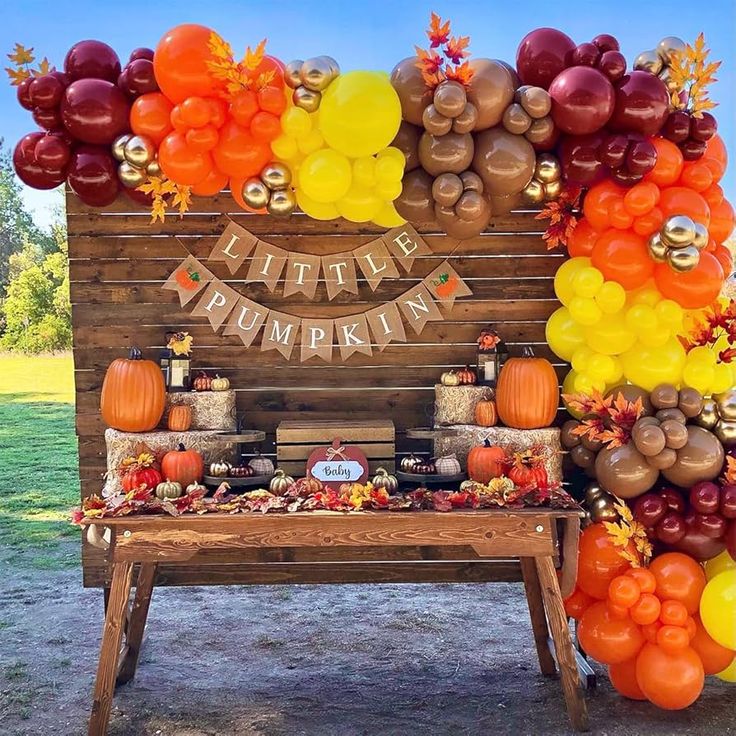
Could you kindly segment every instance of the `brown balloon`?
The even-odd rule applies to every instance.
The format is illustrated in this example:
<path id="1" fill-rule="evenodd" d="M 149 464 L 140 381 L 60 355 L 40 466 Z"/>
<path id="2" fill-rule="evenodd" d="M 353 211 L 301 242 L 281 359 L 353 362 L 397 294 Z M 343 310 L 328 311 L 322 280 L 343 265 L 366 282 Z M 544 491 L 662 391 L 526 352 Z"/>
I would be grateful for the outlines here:
<path id="1" fill-rule="evenodd" d="M 420 70 L 416 65 L 417 58 L 413 56 L 400 61 L 391 72 L 390 81 L 398 95 L 401 104 L 403 120 L 415 125 L 421 125 L 423 110 L 432 102 L 433 92 L 425 83 Z"/>
<path id="2" fill-rule="evenodd" d="M 503 196 L 494 196 L 492 194 L 490 198 L 493 216 L 496 216 L 506 214 L 519 207 L 522 203 L 522 197 L 521 193 L 514 193 L 514 194 Z"/>
<path id="3" fill-rule="evenodd" d="M 458 117 L 464 110 L 467 100 L 467 96 L 465 88 L 460 83 L 450 80 L 446 80 L 439 85 L 435 90 L 433 99 L 435 108 L 443 115 L 452 118 Z"/>
<path id="4" fill-rule="evenodd" d="M 659 409 L 655 414 L 656 418 L 663 422 L 670 420 L 673 420 L 679 422 L 684 425 L 687 420 L 682 411 L 678 408 L 667 408 L 663 409 Z"/>
<path id="5" fill-rule="evenodd" d="M 648 463 L 654 468 L 661 471 L 672 466 L 676 461 L 677 457 L 676 450 L 669 448 L 665 448 L 657 455 L 647 458 Z"/>
<path id="6" fill-rule="evenodd" d="M 478 218 L 470 221 L 461 219 L 455 212 L 454 208 L 445 208 L 438 205 L 435 208 L 435 213 L 436 219 L 441 228 L 451 237 L 460 240 L 471 238 L 477 236 L 487 228 L 491 215 L 491 205 L 485 197 L 481 197 L 482 205 L 482 211 Z"/>
<path id="7" fill-rule="evenodd" d="M 434 104 L 430 104 L 424 111 L 422 120 L 424 128 L 428 133 L 436 136 L 440 136 L 449 132 L 452 128 L 453 123 L 452 119 L 439 112 Z"/>
<path id="8" fill-rule="evenodd" d="M 691 425 L 687 427 L 688 439 L 687 444 L 677 451 L 677 460 L 671 467 L 664 470 L 663 474 L 666 479 L 673 484 L 684 488 L 688 488 L 701 481 L 713 480 L 721 471 L 724 460 L 724 448 L 712 432 L 701 427 Z"/>
<path id="9" fill-rule="evenodd" d="M 497 196 L 502 196 L 521 192 L 532 178 L 536 161 L 535 151 L 529 142 L 522 136 L 514 135 L 502 128 L 498 127 L 477 134 L 473 164 L 473 170 L 480 175 L 489 194 Z"/>
<path id="10" fill-rule="evenodd" d="M 665 409 L 674 408 L 678 407 L 679 395 L 677 388 L 671 384 L 664 383 L 656 386 L 652 391 L 650 397 L 652 405 L 657 409 Z"/>
<path id="11" fill-rule="evenodd" d="M 551 98 L 548 92 L 541 87 L 525 86 L 521 91 L 517 90 L 517 100 L 523 108 L 532 118 L 537 119 L 543 118 L 549 114 L 551 109 Z"/>
<path id="12" fill-rule="evenodd" d="M 468 133 L 473 131 L 478 117 L 478 112 L 476 107 L 472 103 L 467 102 L 464 109 L 458 116 L 453 119 L 452 130 L 457 133 Z"/>
<path id="13" fill-rule="evenodd" d="M 504 60 L 494 59 L 493 61 L 497 62 L 507 70 L 511 76 L 512 80 L 512 85 L 515 90 L 519 88 L 521 84 L 521 82 L 515 68 Z"/>
<path id="14" fill-rule="evenodd" d="M 418 154 L 418 145 L 420 137 L 422 133 L 422 129 L 403 120 L 398 132 L 391 145 L 401 150 L 406 159 L 405 172 L 411 171 L 420 165 Z"/>
<path id="15" fill-rule="evenodd" d="M 419 143 L 419 159 L 422 166 L 430 175 L 436 176 L 443 173 L 460 173 L 467 169 L 473 159 L 474 149 L 473 135 L 469 134 L 459 134 L 451 132 L 441 136 L 434 136 L 426 132 L 421 137 Z"/>
<path id="16" fill-rule="evenodd" d="M 596 477 L 601 486 L 607 491 L 625 499 L 634 498 L 641 495 L 653 487 L 659 476 L 658 470 L 650 465 L 645 457 L 635 448 L 633 441 L 629 443 L 612 449 L 607 448 L 600 451 L 596 457 L 595 464 Z"/>
<path id="17" fill-rule="evenodd" d="M 519 103 L 512 103 L 505 111 L 503 115 L 502 122 L 505 129 L 511 133 L 518 135 L 524 134 L 530 127 L 532 123 L 532 119 Z"/>
<path id="18" fill-rule="evenodd" d="M 397 212 L 411 223 L 432 223 L 434 219 L 434 200 L 432 196 L 432 190 L 433 178 L 423 168 L 417 168 L 405 174 L 402 181 L 402 192 L 394 202 Z"/>
<path id="19" fill-rule="evenodd" d="M 478 109 L 478 118 L 474 128 L 475 131 L 482 131 L 499 124 L 505 110 L 513 100 L 515 88 L 513 77 L 507 65 L 495 60 L 481 58 L 472 60 L 468 63 L 473 73 L 468 87 L 467 98 Z"/>
<path id="20" fill-rule="evenodd" d="M 577 466 L 584 468 L 593 468 L 596 458 L 596 454 L 580 445 L 577 446 L 572 448 L 570 452 L 570 456 Z"/>
<path id="21" fill-rule="evenodd" d="M 580 437 L 573 432 L 580 424 L 579 420 L 571 419 L 568 420 L 562 425 L 560 438 L 562 446 L 567 449 L 573 448 L 580 445 Z"/>
<path id="22" fill-rule="evenodd" d="M 635 425 L 632 431 L 632 439 L 638 451 L 648 458 L 657 455 L 665 449 L 666 441 L 665 435 L 661 427 L 653 424 L 646 424 L 642 426 Z"/>
<path id="23" fill-rule="evenodd" d="M 679 398 L 678 407 L 687 418 L 694 418 L 701 412 L 703 405 L 703 397 L 701 393 L 695 389 L 687 387 L 683 387 L 679 393 Z"/>
<path id="24" fill-rule="evenodd" d="M 675 420 L 672 419 L 662 422 L 661 429 L 665 436 L 667 447 L 676 450 L 681 448 L 688 442 L 688 435 L 686 426 Z"/>
<path id="25" fill-rule="evenodd" d="M 469 170 L 461 173 L 460 178 L 462 181 L 464 189 L 467 190 L 476 191 L 480 193 L 484 193 L 484 186 L 482 180 L 475 172 Z"/>
<path id="26" fill-rule="evenodd" d="M 641 416 L 650 416 L 654 414 L 649 392 L 635 385 L 625 384 L 611 388 L 604 396 L 609 397 L 613 395 L 614 399 L 620 394 L 626 401 L 634 402 L 638 399 L 642 400 L 643 411 Z"/>
<path id="27" fill-rule="evenodd" d="M 455 174 L 449 173 L 444 173 L 435 178 L 432 187 L 432 194 L 435 201 L 439 204 L 448 207 L 453 207 L 458 201 L 463 193 L 464 188 L 462 179 Z"/>
<path id="28" fill-rule="evenodd" d="M 461 219 L 469 222 L 478 220 L 489 208 L 487 200 L 479 193 L 474 191 L 468 191 L 463 193 L 455 205 L 454 209 L 457 216 Z"/>

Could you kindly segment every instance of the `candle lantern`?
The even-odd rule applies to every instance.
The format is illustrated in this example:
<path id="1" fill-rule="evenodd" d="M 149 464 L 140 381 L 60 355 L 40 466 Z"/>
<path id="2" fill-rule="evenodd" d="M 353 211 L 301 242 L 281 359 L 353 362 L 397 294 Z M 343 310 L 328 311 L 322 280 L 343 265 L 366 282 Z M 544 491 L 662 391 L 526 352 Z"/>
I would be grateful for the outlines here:
<path id="1" fill-rule="evenodd" d="M 166 332 L 167 344 L 161 355 L 161 366 L 166 382 L 167 391 L 172 392 L 190 391 L 191 360 L 190 356 L 193 340 L 187 332 Z"/>
<path id="2" fill-rule="evenodd" d="M 507 347 L 492 328 L 486 327 L 481 332 L 477 341 L 477 384 L 495 387 L 496 386 L 502 365 L 509 358 Z"/>

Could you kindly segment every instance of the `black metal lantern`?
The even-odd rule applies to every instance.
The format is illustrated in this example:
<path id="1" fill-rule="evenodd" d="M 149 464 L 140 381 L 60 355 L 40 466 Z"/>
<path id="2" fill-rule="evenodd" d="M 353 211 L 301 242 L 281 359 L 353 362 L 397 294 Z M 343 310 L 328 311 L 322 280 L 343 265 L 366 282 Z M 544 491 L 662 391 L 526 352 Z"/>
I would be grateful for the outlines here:
<path id="1" fill-rule="evenodd" d="M 167 392 L 181 392 L 190 390 L 191 361 L 190 357 L 191 339 L 188 333 L 178 332 L 166 332 L 167 344 L 160 357 L 161 366 L 166 382 Z"/>
<path id="2" fill-rule="evenodd" d="M 476 369 L 477 373 L 477 384 L 495 387 L 503 364 L 509 357 L 507 348 L 505 344 L 491 327 L 486 327 L 481 332 L 478 338 L 477 361 Z"/>

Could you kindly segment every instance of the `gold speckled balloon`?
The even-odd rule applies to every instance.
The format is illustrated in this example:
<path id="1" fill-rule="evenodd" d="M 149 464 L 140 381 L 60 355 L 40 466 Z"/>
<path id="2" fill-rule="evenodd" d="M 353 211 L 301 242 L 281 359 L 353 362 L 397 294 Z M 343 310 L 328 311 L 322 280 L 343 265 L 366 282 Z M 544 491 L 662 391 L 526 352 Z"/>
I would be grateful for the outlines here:
<path id="1" fill-rule="evenodd" d="M 554 155 L 547 153 L 542 153 L 537 156 L 534 177 L 543 183 L 547 183 L 559 180 L 562 175 L 562 171 L 560 162 Z"/>
<path id="2" fill-rule="evenodd" d="M 619 520 L 619 515 L 614 506 L 616 502 L 615 498 L 607 493 L 603 493 L 588 503 L 588 509 L 591 519 L 594 523 L 605 522 L 615 522 Z"/>
<path id="3" fill-rule="evenodd" d="M 695 228 L 695 224 L 691 218 L 685 215 L 672 215 L 665 220 L 660 230 L 663 241 L 668 245 L 675 248 L 687 246 L 692 242 L 696 235 Z"/>
<path id="4" fill-rule="evenodd" d="M 695 424 L 707 429 L 713 429 L 719 420 L 718 408 L 714 399 L 705 399 L 700 412 L 693 420 Z"/>
<path id="5" fill-rule="evenodd" d="M 736 421 L 729 421 L 721 420 L 715 425 L 714 433 L 720 442 L 726 447 L 731 447 L 736 445 Z"/>
<path id="6" fill-rule="evenodd" d="M 661 235 L 657 232 L 650 236 L 648 243 L 648 251 L 653 260 L 662 263 L 666 261 L 668 251 L 668 247 L 662 240 Z"/>
<path id="7" fill-rule="evenodd" d="M 333 78 L 333 74 L 331 66 L 325 57 L 316 57 L 305 60 L 301 67 L 299 77 L 302 83 L 306 88 L 315 92 L 321 92 L 329 85 Z"/>
<path id="8" fill-rule="evenodd" d="M 667 252 L 667 262 L 672 269 L 678 272 L 685 272 L 690 271 L 696 268 L 700 259 L 700 252 L 695 246 L 689 245 L 688 246 L 675 249 L 669 249 Z"/>
<path id="9" fill-rule="evenodd" d="M 727 421 L 736 421 L 736 389 L 731 389 L 713 397 L 715 400 L 717 405 L 720 418 Z"/>
<path id="10" fill-rule="evenodd" d="M 545 188 L 543 184 L 536 179 L 532 179 L 522 191 L 522 196 L 524 201 L 530 204 L 538 204 L 544 201 L 545 195 Z"/>
<path id="11" fill-rule="evenodd" d="M 294 90 L 292 97 L 293 103 L 298 107 L 300 107 L 310 113 L 318 111 L 321 101 L 321 92 L 311 90 L 303 86 L 300 86 Z"/>
<path id="12" fill-rule="evenodd" d="M 286 64 L 284 74 L 284 80 L 287 85 L 292 88 L 295 89 L 302 84 L 300 76 L 301 69 L 304 62 L 300 59 L 296 59 Z"/>
<path id="13" fill-rule="evenodd" d="M 658 43 L 656 51 L 662 58 L 665 63 L 671 63 L 673 52 L 681 54 L 686 52 L 686 45 L 684 41 L 678 37 L 669 36 L 664 38 Z"/>
<path id="14" fill-rule="evenodd" d="M 118 176 L 121 182 L 126 188 L 133 189 L 139 186 L 145 182 L 147 178 L 146 170 L 140 169 L 134 166 L 127 161 L 120 162 L 118 169 Z"/>

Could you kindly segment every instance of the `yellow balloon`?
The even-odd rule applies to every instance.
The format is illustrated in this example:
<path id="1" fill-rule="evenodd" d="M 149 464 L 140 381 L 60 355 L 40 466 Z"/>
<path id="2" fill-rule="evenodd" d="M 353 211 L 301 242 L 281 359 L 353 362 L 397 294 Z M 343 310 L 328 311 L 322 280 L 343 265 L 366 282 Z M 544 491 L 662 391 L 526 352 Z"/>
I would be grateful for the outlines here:
<path id="1" fill-rule="evenodd" d="M 657 330 L 658 326 L 658 322 L 655 310 L 651 306 L 644 304 L 635 304 L 627 310 L 625 319 L 627 327 L 633 332 L 638 335 L 649 333 Z"/>
<path id="2" fill-rule="evenodd" d="M 613 370 L 611 374 L 607 380 L 607 384 L 610 386 L 618 385 L 623 377 L 623 368 L 622 361 L 618 358 L 614 356 L 610 356 L 613 363 Z"/>
<path id="3" fill-rule="evenodd" d="M 575 388 L 575 381 L 578 373 L 574 370 L 570 370 L 564 378 L 562 386 L 562 395 L 570 395 L 576 393 Z M 563 403 L 569 414 L 578 420 L 582 417 L 582 413 L 571 409 L 570 408 L 563 398 Z"/>
<path id="4" fill-rule="evenodd" d="M 324 138 L 318 130 L 312 130 L 297 139 L 297 144 L 299 151 L 303 154 L 308 155 L 320 149 L 324 146 Z"/>
<path id="5" fill-rule="evenodd" d="M 575 257 L 565 262 L 557 269 L 554 280 L 554 288 L 556 296 L 563 305 L 567 306 L 575 295 L 572 284 L 572 280 L 579 270 L 590 266 L 591 260 L 586 257 Z"/>
<path id="6" fill-rule="evenodd" d="M 656 329 L 645 332 L 639 332 L 638 337 L 639 341 L 644 345 L 648 347 L 661 347 L 668 342 L 672 335 L 671 331 L 666 327 L 659 325 Z"/>
<path id="7" fill-rule="evenodd" d="M 376 183 L 376 159 L 371 156 L 367 156 L 356 159 L 353 163 L 353 175 L 355 183 L 367 187 L 373 187 Z"/>
<path id="8" fill-rule="evenodd" d="M 736 570 L 731 569 L 720 573 L 708 582 L 703 592 L 700 603 L 700 616 L 704 627 L 709 635 L 718 643 L 727 648 L 736 650 Z"/>
<path id="9" fill-rule="evenodd" d="M 376 224 L 382 227 L 389 228 L 400 226 L 406 222 L 404 218 L 397 212 L 393 203 L 391 202 L 386 202 L 376 216 L 373 217 L 372 221 Z"/>
<path id="10" fill-rule="evenodd" d="M 674 331 L 682 330 L 684 312 L 681 306 L 674 301 L 669 299 L 662 299 L 655 307 L 656 315 L 660 322 L 666 325 Z"/>
<path id="11" fill-rule="evenodd" d="M 379 181 L 374 188 L 375 193 L 381 200 L 388 201 L 392 201 L 399 197 L 403 189 L 401 180 L 397 181 Z"/>
<path id="12" fill-rule="evenodd" d="M 287 109 L 283 114 L 281 118 L 282 129 L 286 135 L 296 138 L 307 134 L 312 128 L 312 121 L 308 112 L 300 107 L 292 106 Z"/>
<path id="13" fill-rule="evenodd" d="M 369 189 L 354 185 L 346 194 L 336 202 L 336 206 L 341 216 L 346 219 L 353 222 L 366 222 L 372 220 L 379 212 L 383 205 L 383 201 L 379 199 L 373 191 Z"/>
<path id="14" fill-rule="evenodd" d="M 386 158 L 394 159 L 401 167 L 402 173 L 405 166 L 406 160 L 402 151 L 398 147 L 390 146 L 378 152 L 377 156 L 379 160 Z"/>
<path id="15" fill-rule="evenodd" d="M 613 314 L 620 311 L 624 307 L 626 300 L 626 292 L 620 284 L 614 281 L 605 281 L 595 296 L 596 303 L 604 314 Z"/>
<path id="16" fill-rule="evenodd" d="M 664 346 L 656 348 L 647 347 L 638 343 L 631 349 L 621 355 L 625 376 L 628 381 L 646 390 L 650 391 L 659 384 L 664 383 L 679 384 L 685 362 L 685 350 L 676 338 L 671 338 Z"/>
<path id="17" fill-rule="evenodd" d="M 571 364 L 574 370 L 578 373 L 584 373 L 587 369 L 589 363 L 591 359 L 596 353 L 590 349 L 587 345 L 583 345 L 576 349 L 571 358 Z"/>
<path id="18" fill-rule="evenodd" d="M 716 676 L 723 681 L 731 683 L 736 683 L 736 656 L 730 666 L 721 672 L 716 674 Z"/>
<path id="19" fill-rule="evenodd" d="M 595 379 L 601 380 L 606 383 L 608 383 L 614 380 L 616 367 L 612 357 L 601 354 L 593 354 L 589 361 L 586 369 L 586 373 Z"/>
<path id="20" fill-rule="evenodd" d="M 349 157 L 372 155 L 389 146 L 398 131 L 401 121 L 401 106 L 399 98 L 386 75 L 369 71 L 352 71 L 337 77 L 324 92 L 319 111 L 319 126 L 329 146 Z"/>
<path id="21" fill-rule="evenodd" d="M 375 171 L 376 178 L 379 183 L 385 183 L 400 182 L 403 176 L 404 168 L 403 163 L 398 163 L 394 157 L 379 157 L 376 162 Z"/>
<path id="22" fill-rule="evenodd" d="M 565 361 L 570 361 L 576 349 L 584 344 L 585 337 L 582 327 L 572 319 L 567 307 L 560 307 L 551 315 L 547 321 L 545 330 L 546 340 L 554 353 Z"/>
<path id="23" fill-rule="evenodd" d="M 717 356 L 708 346 L 697 346 L 688 352 L 687 357 L 688 362 L 696 363 L 703 363 L 707 365 L 713 366 L 716 364 Z"/>
<path id="24" fill-rule="evenodd" d="M 297 157 L 299 153 L 296 139 L 288 135 L 281 135 L 271 143 L 271 149 L 273 153 L 277 158 L 285 161 L 289 161 Z"/>
<path id="25" fill-rule="evenodd" d="M 306 157 L 300 168 L 300 185 L 305 194 L 316 202 L 325 203 L 333 203 L 345 196 L 350 188 L 352 179 L 352 172 L 350 163 L 344 155 L 332 149 L 320 149 Z"/>
<path id="26" fill-rule="evenodd" d="M 717 556 L 705 562 L 704 567 L 707 580 L 711 580 L 719 574 L 729 570 L 736 570 L 736 560 L 733 559 L 728 552 L 725 550 Z"/>
<path id="27" fill-rule="evenodd" d="M 731 364 L 717 363 L 713 369 L 714 373 L 712 382 L 710 388 L 710 393 L 719 393 L 729 390 L 733 385 L 733 369 Z"/>
<path id="28" fill-rule="evenodd" d="M 572 279 L 572 286 L 574 291 L 578 296 L 592 298 L 595 296 L 603 285 L 604 281 L 603 275 L 598 269 L 591 266 L 579 270 Z"/>
<path id="29" fill-rule="evenodd" d="M 709 389 L 714 382 L 715 372 L 714 366 L 699 362 L 687 361 L 683 369 L 682 380 L 684 385 L 695 389 L 702 394 L 710 393 Z"/>
<path id="30" fill-rule="evenodd" d="M 570 314 L 575 321 L 585 326 L 591 326 L 597 324 L 601 319 L 603 314 L 593 298 L 578 296 L 574 296 L 570 301 L 568 307 Z"/>
<path id="31" fill-rule="evenodd" d="M 631 295 L 631 303 L 645 305 L 653 307 L 661 300 L 661 296 L 656 288 L 644 286 L 636 291 Z"/>
<path id="32" fill-rule="evenodd" d="M 608 355 L 618 355 L 630 350 L 636 341 L 636 335 L 625 327 L 623 313 L 608 316 L 594 326 L 586 328 L 585 332 L 587 344 L 596 352 Z"/>
<path id="33" fill-rule="evenodd" d="M 340 215 L 336 207 L 333 203 L 323 203 L 315 201 L 305 194 L 304 189 L 297 189 L 296 194 L 297 202 L 301 210 L 310 217 L 317 220 L 328 220 L 337 219 Z"/>

